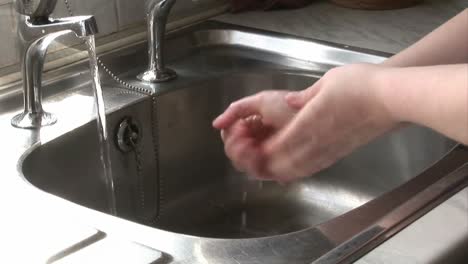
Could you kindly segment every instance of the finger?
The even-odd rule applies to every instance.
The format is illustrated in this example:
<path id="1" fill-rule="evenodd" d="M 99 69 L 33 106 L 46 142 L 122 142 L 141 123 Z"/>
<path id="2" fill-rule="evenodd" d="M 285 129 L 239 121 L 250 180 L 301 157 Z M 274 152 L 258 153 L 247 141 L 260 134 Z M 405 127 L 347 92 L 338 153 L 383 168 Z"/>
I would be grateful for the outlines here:
<path id="1" fill-rule="evenodd" d="M 264 129 L 264 126 L 262 120 L 262 116 L 258 115 L 253 115 L 244 119 L 246 126 L 249 128 L 251 136 L 257 138 L 262 136 L 262 133 Z"/>
<path id="2" fill-rule="evenodd" d="M 333 153 L 333 150 L 326 147 L 321 149 L 315 149 L 315 153 L 308 153 L 299 157 L 302 160 L 296 160 L 295 162 L 297 166 L 295 171 L 290 171 L 290 173 L 279 175 L 274 179 L 285 183 L 294 181 L 298 179 L 306 177 L 310 177 L 334 164 L 337 161 Z"/>
<path id="3" fill-rule="evenodd" d="M 224 134 L 224 147 L 226 155 L 231 159 L 233 158 L 231 155 L 231 151 L 230 151 L 235 143 L 238 142 L 243 139 L 249 138 L 249 135 L 248 128 L 242 120 L 239 121 L 235 122 L 233 125 L 228 128 L 223 130 L 224 131 L 223 136 Z"/>
<path id="4" fill-rule="evenodd" d="M 225 144 L 224 150 L 226 155 L 231 162 L 234 168 L 238 170 L 239 171 L 244 172 L 244 168 L 240 162 L 236 159 L 236 155 L 235 153 L 239 151 L 238 148 L 241 147 L 240 142 L 242 142 L 242 140 L 230 138 L 227 140 L 228 144 Z"/>
<path id="5" fill-rule="evenodd" d="M 321 81 L 320 80 L 315 83 L 315 84 L 308 88 L 304 90 L 297 92 L 291 92 L 287 94 L 286 93 L 285 99 L 289 107 L 293 108 L 297 110 L 298 110 L 304 107 L 307 102 L 308 102 L 317 95 L 320 89 L 320 85 Z"/>
<path id="6" fill-rule="evenodd" d="M 268 159 L 267 170 L 273 175 L 275 180 L 289 181 L 297 178 L 307 176 L 310 163 L 311 153 L 315 153 L 315 147 L 317 143 L 317 137 L 310 125 L 315 123 L 315 119 L 308 112 L 315 105 L 308 105 L 306 108 L 302 109 L 299 113 L 286 127 L 270 138 L 265 141 L 264 146 L 264 150 Z"/>
<path id="7" fill-rule="evenodd" d="M 262 154 L 260 150 L 259 139 L 254 137 L 252 137 L 250 129 L 247 123 L 250 122 L 257 122 L 251 120 L 257 120 L 251 118 L 250 121 L 241 120 L 237 122 L 232 126 L 224 131 L 224 139 L 225 145 L 224 145 L 226 156 L 231 160 L 234 167 L 238 170 L 246 173 L 250 176 L 258 177 L 261 174 Z"/>
<path id="8" fill-rule="evenodd" d="M 254 145 L 255 144 L 253 139 L 240 139 L 234 143 L 228 151 L 232 161 L 234 165 L 239 171 L 247 173 L 249 175 L 255 175 L 257 163 L 257 156 L 255 153 L 256 151 Z"/>
<path id="9" fill-rule="evenodd" d="M 292 141 L 282 140 L 280 139 L 273 144 L 276 144 L 276 149 L 270 150 L 272 154 L 270 158 L 271 161 L 268 166 L 268 170 L 272 172 L 274 180 L 285 183 L 293 181 L 304 177 L 308 177 L 332 165 L 336 160 L 336 155 L 333 148 L 330 148 L 329 145 L 320 147 L 316 140 L 312 136 L 307 139 L 302 140 L 301 144 L 297 144 Z"/>
<path id="10" fill-rule="evenodd" d="M 226 156 L 230 159 L 234 167 L 238 170 L 244 172 L 251 172 L 255 166 L 255 139 L 248 137 L 242 137 L 240 132 L 237 131 L 229 135 L 226 139 L 225 149 Z"/>
<path id="11" fill-rule="evenodd" d="M 247 97 L 231 104 L 224 113 L 217 117 L 213 122 L 213 127 L 219 129 L 223 129 L 227 128 L 233 124 L 237 120 L 246 118 L 253 115 L 258 115 L 260 111 L 259 109 L 260 105 L 260 100 L 261 100 L 260 96 L 254 96 Z"/>
<path id="12" fill-rule="evenodd" d="M 232 142 L 233 141 L 237 140 L 238 138 L 245 137 L 248 135 L 248 129 L 245 124 L 240 121 L 238 121 L 228 128 L 222 130 L 222 132 L 224 140 L 225 147 L 229 146 Z"/>

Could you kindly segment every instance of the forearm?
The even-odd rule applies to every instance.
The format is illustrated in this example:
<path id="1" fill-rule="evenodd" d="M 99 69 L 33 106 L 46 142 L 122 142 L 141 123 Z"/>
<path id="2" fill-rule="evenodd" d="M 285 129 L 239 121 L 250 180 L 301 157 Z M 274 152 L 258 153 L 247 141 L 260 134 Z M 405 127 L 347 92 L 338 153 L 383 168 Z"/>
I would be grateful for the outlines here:
<path id="1" fill-rule="evenodd" d="M 465 10 L 411 46 L 385 61 L 383 65 L 387 66 L 398 67 L 423 66 L 446 64 L 468 63 L 468 9 Z"/>
<path id="2" fill-rule="evenodd" d="M 459 64 L 455 65 L 449 65 L 422 67 L 400 68 L 386 68 L 376 77 L 378 93 L 378 98 L 385 106 L 392 117 L 397 121 L 414 123 L 429 127 L 463 144 L 468 145 L 468 64 Z"/>

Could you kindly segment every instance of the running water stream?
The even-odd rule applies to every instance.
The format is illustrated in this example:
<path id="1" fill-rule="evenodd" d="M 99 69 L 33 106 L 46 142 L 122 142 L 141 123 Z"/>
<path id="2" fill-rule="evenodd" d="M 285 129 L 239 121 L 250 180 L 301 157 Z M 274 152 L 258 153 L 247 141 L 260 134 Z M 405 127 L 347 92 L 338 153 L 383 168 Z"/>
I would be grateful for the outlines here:
<path id="1" fill-rule="evenodd" d="M 248 229 L 248 213 L 247 211 L 249 206 L 248 202 L 248 198 L 249 188 L 254 190 L 252 191 L 257 191 L 261 192 L 263 189 L 263 181 L 259 180 L 247 179 L 247 187 L 242 193 L 242 200 L 241 198 L 242 204 L 242 208 L 240 217 L 241 219 L 240 226 L 240 230 L 244 232 L 249 230 Z"/>
<path id="2" fill-rule="evenodd" d="M 108 137 L 107 125 L 103 93 L 100 81 L 99 74 L 95 45 L 95 40 L 93 35 L 86 38 L 86 44 L 88 48 L 91 76 L 92 74 L 92 82 L 94 93 L 97 116 L 97 123 L 100 146 L 100 157 L 103 167 L 104 184 L 105 183 L 109 208 L 109 213 L 113 215 L 117 214 L 114 181 L 112 170 L 110 155 L 110 149 Z"/>

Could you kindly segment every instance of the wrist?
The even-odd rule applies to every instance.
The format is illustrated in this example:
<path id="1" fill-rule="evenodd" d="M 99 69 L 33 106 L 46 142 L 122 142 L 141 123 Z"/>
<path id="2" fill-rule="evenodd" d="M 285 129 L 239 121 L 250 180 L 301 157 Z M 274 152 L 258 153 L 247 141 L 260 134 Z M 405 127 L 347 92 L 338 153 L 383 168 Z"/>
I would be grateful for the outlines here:
<path id="1" fill-rule="evenodd" d="M 403 97 L 401 92 L 399 91 L 398 86 L 395 82 L 396 68 L 388 67 L 384 66 L 380 66 L 376 73 L 377 74 L 372 75 L 371 81 L 374 92 L 375 90 L 376 101 L 388 119 L 389 118 L 392 122 L 397 123 L 406 122 L 401 113 L 404 111 L 404 106 L 402 100 Z"/>

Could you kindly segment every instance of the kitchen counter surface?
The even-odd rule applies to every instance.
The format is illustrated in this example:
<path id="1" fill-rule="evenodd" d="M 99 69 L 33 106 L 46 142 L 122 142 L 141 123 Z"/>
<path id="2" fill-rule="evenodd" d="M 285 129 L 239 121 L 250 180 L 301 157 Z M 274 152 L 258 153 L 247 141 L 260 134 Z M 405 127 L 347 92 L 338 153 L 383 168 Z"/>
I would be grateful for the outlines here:
<path id="1" fill-rule="evenodd" d="M 218 21 L 305 37 L 392 53 L 396 53 L 407 47 L 461 11 L 468 6 L 468 0 L 427 0 L 422 4 L 415 7 L 397 10 L 381 11 L 372 11 L 356 10 L 339 7 L 324 1 L 317 1 L 305 8 L 294 10 L 287 10 L 264 12 L 249 12 L 237 14 L 227 14 L 217 17 Z M 434 263 L 466 263 L 468 256 L 466 249 L 468 248 L 468 187 L 434 209 L 356 262 L 360 264 L 395 263 L 401 264 Z"/>
<path id="2" fill-rule="evenodd" d="M 468 0 L 427 0 L 422 4 L 415 7 L 397 10 L 377 11 L 354 10 L 337 6 L 322 0 L 319 0 L 304 8 L 295 10 L 285 10 L 262 12 L 248 12 L 236 14 L 228 14 L 217 17 L 216 20 L 229 23 L 279 32 L 304 37 L 322 40 L 391 53 L 395 53 L 410 45 L 461 11 L 468 6 Z"/>

